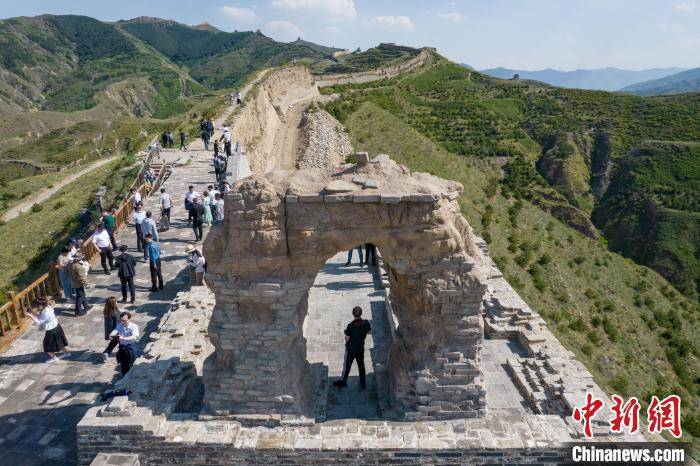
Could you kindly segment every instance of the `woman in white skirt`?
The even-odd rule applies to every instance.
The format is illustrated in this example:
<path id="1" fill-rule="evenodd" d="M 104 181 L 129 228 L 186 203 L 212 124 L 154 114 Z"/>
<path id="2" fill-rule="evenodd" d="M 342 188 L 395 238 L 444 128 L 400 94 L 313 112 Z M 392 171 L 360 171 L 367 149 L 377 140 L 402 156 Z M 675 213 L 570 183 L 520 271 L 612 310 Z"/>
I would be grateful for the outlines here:
<path id="1" fill-rule="evenodd" d="M 55 362 L 70 355 L 68 351 L 68 342 L 64 332 L 57 319 L 53 308 L 45 298 L 40 298 L 36 300 L 41 310 L 37 317 L 29 311 L 26 313 L 35 323 L 45 330 L 45 335 L 43 341 L 43 348 L 50 358 L 47 362 Z M 62 352 L 61 356 L 56 357 L 58 352 Z"/>

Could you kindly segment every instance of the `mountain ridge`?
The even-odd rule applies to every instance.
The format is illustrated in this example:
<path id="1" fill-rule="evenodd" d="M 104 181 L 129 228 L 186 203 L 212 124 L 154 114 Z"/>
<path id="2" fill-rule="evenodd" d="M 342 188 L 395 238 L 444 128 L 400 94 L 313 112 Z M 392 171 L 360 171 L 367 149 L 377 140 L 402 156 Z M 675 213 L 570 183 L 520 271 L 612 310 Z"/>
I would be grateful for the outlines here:
<path id="1" fill-rule="evenodd" d="M 686 70 L 661 78 L 641 82 L 627 86 L 620 91 L 623 92 L 628 92 L 633 94 L 646 96 L 657 95 L 665 95 L 690 92 L 700 92 L 700 67 Z"/>
<path id="2" fill-rule="evenodd" d="M 480 70 L 484 74 L 503 79 L 510 79 L 517 73 L 521 79 L 529 79 L 543 82 L 551 85 L 568 88 L 575 88 L 596 90 L 617 91 L 626 86 L 643 81 L 665 77 L 684 70 L 683 68 L 674 67 L 668 68 L 653 68 L 638 70 L 630 70 L 612 67 L 593 69 L 581 69 L 565 71 L 549 68 L 538 70 L 521 70 L 499 67 Z"/>

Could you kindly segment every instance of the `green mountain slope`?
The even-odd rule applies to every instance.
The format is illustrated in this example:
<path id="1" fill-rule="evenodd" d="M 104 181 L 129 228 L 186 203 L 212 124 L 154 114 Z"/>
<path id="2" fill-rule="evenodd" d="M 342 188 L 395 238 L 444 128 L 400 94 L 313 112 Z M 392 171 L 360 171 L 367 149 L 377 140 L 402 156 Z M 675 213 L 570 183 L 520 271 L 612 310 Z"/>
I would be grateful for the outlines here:
<path id="1" fill-rule="evenodd" d="M 290 45 L 300 46 L 304 46 L 317 51 L 327 57 L 332 56 L 334 52 L 342 51 L 343 49 L 327 46 L 322 45 L 314 43 L 298 38 L 297 40 L 290 43 Z"/>
<path id="2" fill-rule="evenodd" d="M 620 161 L 616 175 L 595 213 L 598 222 L 605 231 L 611 248 L 650 266 L 667 277 L 682 291 L 690 296 L 697 296 L 700 279 L 700 263 L 697 259 L 700 255 L 700 143 L 650 142 L 642 143 L 627 157 Z"/>
<path id="3" fill-rule="evenodd" d="M 387 43 L 382 43 L 376 47 L 368 49 L 362 52 L 355 52 L 351 54 L 339 57 L 336 61 L 325 63 L 323 68 L 319 70 L 328 73 L 345 73 L 370 70 L 375 69 L 412 58 L 420 53 L 419 49 Z"/>
<path id="4" fill-rule="evenodd" d="M 238 86 L 252 73 L 267 67 L 280 65 L 295 59 L 306 59 L 319 60 L 325 56 L 322 52 L 304 44 L 289 44 L 277 42 L 258 32 L 238 32 L 230 33 L 190 27 L 172 21 L 149 18 L 138 18 L 118 23 L 119 27 L 147 43 L 176 63 L 187 67 L 191 76 L 205 86 L 215 89 L 226 87 Z"/>
<path id="5" fill-rule="evenodd" d="M 157 53 L 114 26 L 88 17 L 44 15 L 32 18 L 16 18 L 0 21 L 0 72 L 4 72 L 8 77 L 0 88 L 0 110 L 7 115 L 29 110 L 44 110 L 73 111 L 89 109 L 106 100 L 113 106 L 128 106 L 136 100 L 143 104 L 138 108 L 120 108 L 121 112 L 150 115 L 164 112 L 169 103 L 181 96 L 201 91 L 202 87 Z M 110 88 L 118 83 L 117 88 Z"/>
<path id="6" fill-rule="evenodd" d="M 431 68 L 399 79 L 327 90 L 331 92 L 345 90 L 343 99 L 330 103 L 328 108 L 342 120 L 364 101 L 369 100 L 402 119 L 450 152 L 505 164 L 505 184 L 507 189 L 537 205 L 591 238 L 606 237 L 614 248 L 639 262 L 655 268 L 687 295 L 697 299 L 700 283 L 697 243 L 693 235 L 677 235 L 672 243 L 661 231 L 697 230 L 697 202 L 681 202 L 679 198 L 694 199 L 700 174 L 695 165 L 695 155 L 677 156 L 667 163 L 653 155 L 654 166 L 663 176 L 639 177 L 639 186 L 633 194 L 618 189 L 625 181 L 631 162 L 636 160 L 650 141 L 675 141 L 663 147 L 686 147 L 687 152 L 700 137 L 700 94 L 647 98 L 603 92 L 555 88 L 539 83 L 494 79 L 440 59 Z M 628 239 L 619 225 L 641 232 L 663 208 L 674 209 L 675 215 L 664 215 L 663 228 L 656 234 L 643 236 L 644 242 L 630 249 L 620 246 Z M 650 197 L 655 209 L 641 208 L 648 205 L 637 198 L 650 189 L 658 194 Z M 673 270 L 667 264 L 671 250 L 676 258 Z M 669 181 L 655 187 L 650 184 L 653 178 Z"/>
<path id="7" fill-rule="evenodd" d="M 646 81 L 634 84 L 621 89 L 622 92 L 628 92 L 633 94 L 649 96 L 650 95 L 657 95 L 672 94 L 692 92 L 700 92 L 700 68 L 695 68 L 661 78 Z"/>
<path id="8" fill-rule="evenodd" d="M 654 272 L 606 250 L 605 245 L 580 234 L 542 209 L 517 196 L 502 177 L 498 166 L 481 159 L 464 157 L 446 150 L 412 125 L 409 120 L 382 108 L 386 104 L 380 96 L 365 95 L 360 103 L 342 115 L 355 148 L 373 153 L 385 153 L 414 170 L 423 171 L 461 182 L 466 188 L 459 200 L 463 212 L 477 233 L 488 241 L 490 253 L 511 284 L 516 287 L 523 298 L 544 317 L 557 337 L 584 362 L 602 386 L 610 392 L 648 399 L 648 394 L 678 393 L 683 396 L 686 439 L 699 434 L 700 398 L 697 375 L 700 370 L 699 349 L 694 336 L 700 327 L 700 308 L 672 288 L 666 280 Z M 347 87 L 341 100 L 358 98 Z"/>

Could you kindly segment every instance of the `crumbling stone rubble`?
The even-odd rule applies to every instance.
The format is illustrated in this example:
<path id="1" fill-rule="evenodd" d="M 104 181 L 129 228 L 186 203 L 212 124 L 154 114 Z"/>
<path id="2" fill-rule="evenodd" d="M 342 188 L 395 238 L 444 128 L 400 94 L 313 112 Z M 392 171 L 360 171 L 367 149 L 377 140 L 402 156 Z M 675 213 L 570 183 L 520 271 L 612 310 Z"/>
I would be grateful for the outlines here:
<path id="1" fill-rule="evenodd" d="M 345 157 L 353 152 L 350 139 L 344 127 L 324 109 L 305 113 L 302 120 L 301 132 L 302 142 L 301 147 L 305 148 L 298 162 L 298 169 L 317 168 L 328 168 L 344 164 Z"/>

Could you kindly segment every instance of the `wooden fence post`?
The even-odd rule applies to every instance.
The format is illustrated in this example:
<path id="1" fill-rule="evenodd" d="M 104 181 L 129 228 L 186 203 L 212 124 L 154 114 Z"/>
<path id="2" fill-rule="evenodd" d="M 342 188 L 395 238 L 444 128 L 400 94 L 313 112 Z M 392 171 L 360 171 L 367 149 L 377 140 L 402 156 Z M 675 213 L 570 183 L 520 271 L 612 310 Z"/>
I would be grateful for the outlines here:
<path id="1" fill-rule="evenodd" d="M 8 300 L 12 302 L 12 309 L 10 313 L 11 318 L 10 323 L 12 327 L 19 328 L 21 324 L 21 319 L 24 317 L 22 312 L 20 317 L 20 312 L 21 308 L 19 300 L 17 297 L 16 292 L 12 291 L 8 291 L 7 296 Z"/>
<path id="2" fill-rule="evenodd" d="M 55 266 L 55 263 L 50 263 L 48 272 L 49 276 L 47 294 L 49 294 L 56 300 L 60 298 L 62 294 L 62 287 L 58 273 L 58 271 Z"/>

